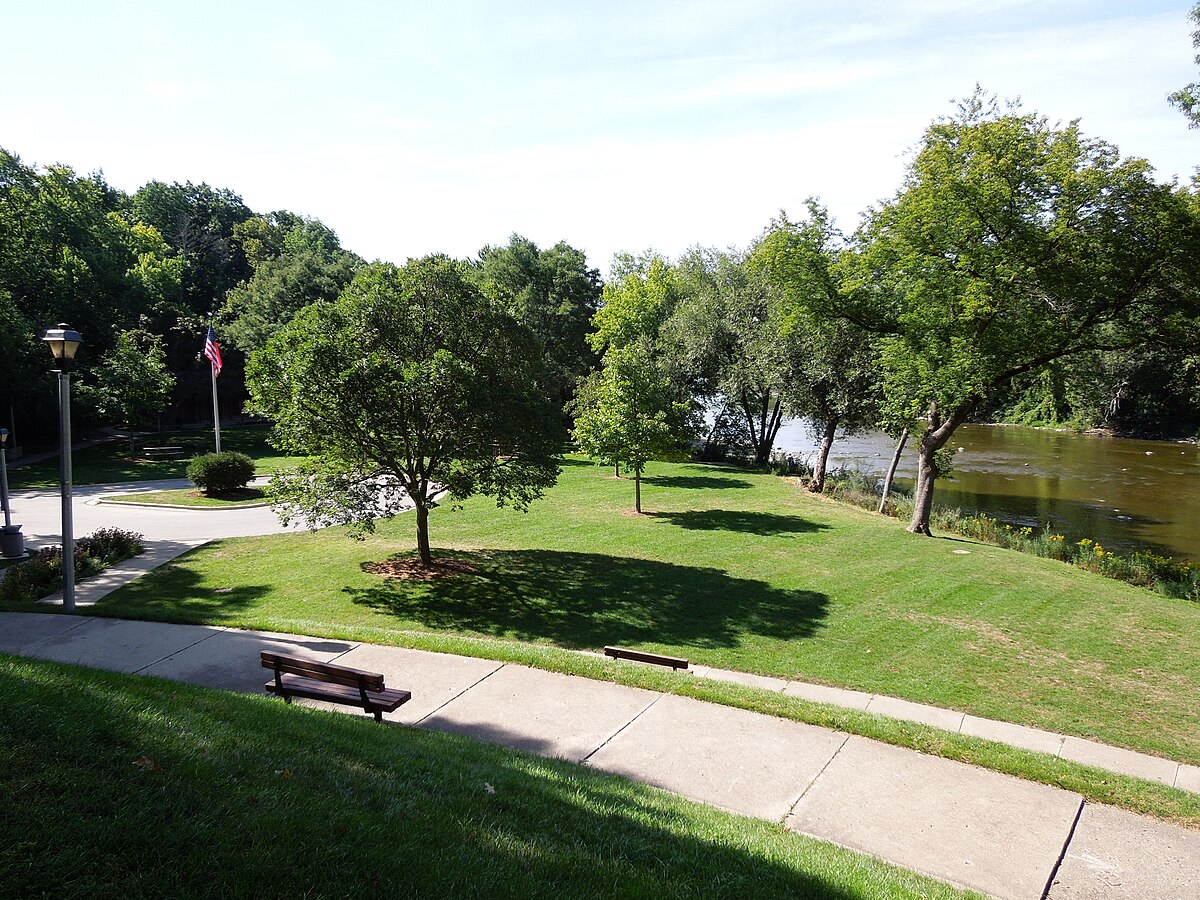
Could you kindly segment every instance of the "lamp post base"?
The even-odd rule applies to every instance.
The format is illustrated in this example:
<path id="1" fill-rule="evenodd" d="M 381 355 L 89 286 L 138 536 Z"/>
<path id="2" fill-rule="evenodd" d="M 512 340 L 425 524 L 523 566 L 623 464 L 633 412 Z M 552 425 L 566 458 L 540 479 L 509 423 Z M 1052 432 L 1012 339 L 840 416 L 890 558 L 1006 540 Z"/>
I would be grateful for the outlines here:
<path id="1" fill-rule="evenodd" d="M 25 557 L 24 542 L 24 537 L 20 530 L 21 526 L 16 525 L 0 526 L 0 557 L 8 559 Z"/>

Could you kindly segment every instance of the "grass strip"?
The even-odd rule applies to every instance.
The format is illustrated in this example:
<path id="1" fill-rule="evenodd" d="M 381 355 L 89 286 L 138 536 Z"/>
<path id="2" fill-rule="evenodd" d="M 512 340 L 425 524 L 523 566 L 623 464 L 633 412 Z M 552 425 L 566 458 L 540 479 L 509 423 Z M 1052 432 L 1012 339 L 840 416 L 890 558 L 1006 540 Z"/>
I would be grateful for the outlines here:
<path id="1" fill-rule="evenodd" d="M 217 497 L 211 497 L 191 489 L 170 490 L 111 496 L 105 497 L 105 501 L 112 501 L 131 504 L 184 506 L 204 508 L 234 508 L 250 506 L 262 506 L 265 502 L 265 492 L 260 488 L 249 487 L 233 491 Z"/>
<path id="2" fill-rule="evenodd" d="M 274 700 L 0 655 L 0 798 L 6 839 L 0 843 L 0 896 L 93 897 L 368 897 L 435 896 L 691 897 L 948 898 L 976 896 L 846 849 L 786 832 L 780 825 L 739 817 L 579 765 L 536 757 L 445 734 L 401 727 L 386 727 L 341 714 L 288 706 Z"/>

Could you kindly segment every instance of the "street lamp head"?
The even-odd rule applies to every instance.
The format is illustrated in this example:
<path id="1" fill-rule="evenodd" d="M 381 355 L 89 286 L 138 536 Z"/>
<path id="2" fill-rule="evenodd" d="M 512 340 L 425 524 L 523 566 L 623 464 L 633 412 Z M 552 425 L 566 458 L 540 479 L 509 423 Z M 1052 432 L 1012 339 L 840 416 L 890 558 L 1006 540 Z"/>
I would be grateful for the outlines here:
<path id="1" fill-rule="evenodd" d="M 55 369 L 66 372 L 70 369 L 76 352 L 79 346 L 83 341 L 82 337 L 65 323 L 60 323 L 56 328 L 46 330 L 42 340 L 48 344 L 56 363 Z"/>

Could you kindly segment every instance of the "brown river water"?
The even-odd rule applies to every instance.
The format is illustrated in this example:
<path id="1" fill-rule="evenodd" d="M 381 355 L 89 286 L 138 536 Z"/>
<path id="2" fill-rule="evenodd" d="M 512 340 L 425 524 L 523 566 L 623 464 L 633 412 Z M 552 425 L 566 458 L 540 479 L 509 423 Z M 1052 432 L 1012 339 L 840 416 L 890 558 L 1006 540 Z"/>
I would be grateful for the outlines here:
<path id="1" fill-rule="evenodd" d="M 1196 444 L 1137 440 L 1007 426 L 969 425 L 958 429 L 948 446 L 955 450 L 953 478 L 938 480 L 934 503 L 985 513 L 1017 526 L 1046 527 L 1071 539 L 1092 538 L 1109 550 L 1145 550 L 1200 562 L 1200 451 Z M 894 451 L 894 441 L 882 432 L 838 438 L 831 453 L 831 466 L 855 467 L 882 475 Z M 785 423 L 775 442 L 780 450 L 808 455 L 818 446 L 805 422 Z M 910 490 L 916 473 L 916 450 L 911 439 L 898 470 L 897 485 Z"/>

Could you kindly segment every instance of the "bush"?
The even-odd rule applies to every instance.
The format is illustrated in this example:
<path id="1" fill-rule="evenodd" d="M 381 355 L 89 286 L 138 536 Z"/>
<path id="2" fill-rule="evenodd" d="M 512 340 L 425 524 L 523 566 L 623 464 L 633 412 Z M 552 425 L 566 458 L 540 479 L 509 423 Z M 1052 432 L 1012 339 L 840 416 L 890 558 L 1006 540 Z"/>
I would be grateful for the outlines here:
<path id="1" fill-rule="evenodd" d="M 208 496 L 231 492 L 245 487 L 255 474 L 254 462 L 249 456 L 236 452 L 221 452 L 201 455 L 193 458 L 189 464 L 186 474 L 188 479 Z"/>
<path id="2" fill-rule="evenodd" d="M 44 547 L 35 553 L 25 562 L 12 565 L 5 570 L 5 577 L 0 583 L 0 601 L 32 602 L 61 589 L 63 576 L 63 555 L 61 546 Z M 75 573 L 77 579 L 98 573 L 102 567 L 96 560 L 89 556 L 77 545 L 75 552 Z"/>
<path id="3" fill-rule="evenodd" d="M 62 587 L 63 569 L 63 554 L 61 545 L 39 549 L 26 561 L 9 565 L 0 581 L 0 601 L 21 602 L 33 602 L 57 591 Z M 116 528 L 105 528 L 79 539 L 75 544 L 74 561 L 76 579 L 96 574 L 108 566 L 141 553 L 144 549 L 142 535 Z"/>
<path id="4" fill-rule="evenodd" d="M 142 553 L 144 549 L 143 535 L 113 527 L 100 529 L 88 536 L 79 539 L 76 543 L 76 554 L 82 550 L 84 555 L 94 558 L 104 565 L 109 565 Z"/>

